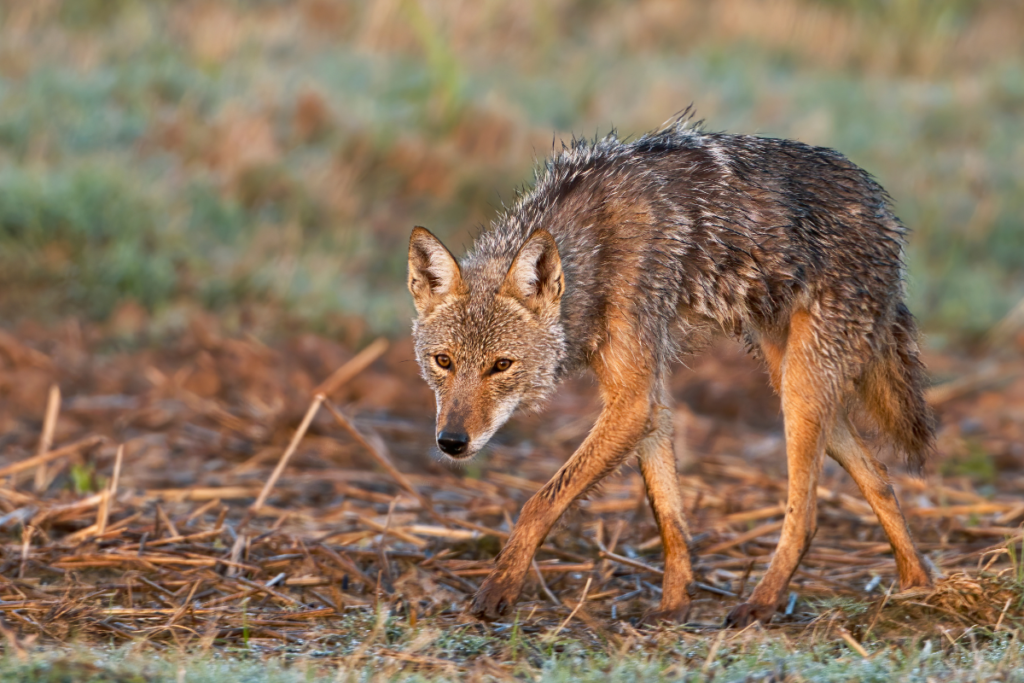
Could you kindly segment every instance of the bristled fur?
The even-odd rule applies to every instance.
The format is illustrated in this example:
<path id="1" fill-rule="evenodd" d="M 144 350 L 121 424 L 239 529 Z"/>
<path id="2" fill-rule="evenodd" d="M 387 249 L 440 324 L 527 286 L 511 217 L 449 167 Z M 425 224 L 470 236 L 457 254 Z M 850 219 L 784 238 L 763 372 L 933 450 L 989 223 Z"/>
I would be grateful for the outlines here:
<path id="1" fill-rule="evenodd" d="M 934 421 L 923 397 L 924 377 L 913 318 L 904 306 L 903 259 L 905 228 L 893 214 L 888 195 L 868 174 L 837 152 L 793 141 L 707 132 L 684 116 L 670 126 L 628 143 L 611 136 L 595 141 L 576 140 L 544 165 L 535 184 L 478 237 L 471 251 L 459 262 L 425 229 L 414 230 L 410 246 L 410 286 L 418 311 L 414 332 L 418 361 L 438 400 L 438 429 L 467 434 L 467 456 L 476 452 L 517 407 L 538 406 L 565 374 L 591 367 L 597 374 L 607 407 L 602 420 L 618 420 L 617 432 L 600 420 L 590 438 L 539 497 L 551 507 L 528 506 L 523 515 L 547 519 L 587 477 L 590 486 L 632 453 L 648 452 L 664 458 L 664 429 L 652 427 L 665 398 L 665 381 L 673 360 L 704 345 L 718 332 L 743 340 L 767 362 L 777 390 L 790 389 L 787 440 L 795 443 L 798 420 L 801 446 L 789 448 L 791 467 L 810 467 L 828 439 L 831 423 L 842 425 L 847 409 L 862 404 L 911 463 L 920 466 L 934 439 Z M 647 469 L 657 481 L 651 503 L 678 528 L 670 478 L 653 465 Z M 860 443 L 837 427 L 851 472 L 866 472 L 857 483 L 884 497 L 872 471 L 848 452 Z M 482 591 L 511 590 L 518 578 L 510 566 L 498 569 Z M 798 402 L 794 377 L 809 384 Z M 513 534 L 534 540 L 540 530 Z M 496 370 L 501 359 L 510 361 L 507 371 Z"/>

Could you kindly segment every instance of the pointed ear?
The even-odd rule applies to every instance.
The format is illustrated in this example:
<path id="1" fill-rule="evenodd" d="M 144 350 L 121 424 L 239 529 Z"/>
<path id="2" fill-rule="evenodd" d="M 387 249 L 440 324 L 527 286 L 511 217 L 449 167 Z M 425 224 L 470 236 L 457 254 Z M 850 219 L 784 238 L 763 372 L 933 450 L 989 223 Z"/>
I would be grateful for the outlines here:
<path id="1" fill-rule="evenodd" d="M 431 233 L 423 227 L 416 226 L 411 234 L 408 258 L 409 267 L 408 280 L 408 287 L 413 297 L 415 307 L 419 315 L 424 315 L 428 312 L 448 294 L 461 292 L 463 288 L 460 269 L 454 258 L 444 245 Z"/>
<path id="2" fill-rule="evenodd" d="M 557 245 L 553 237 L 548 231 L 542 229 L 534 232 L 519 250 L 502 284 L 501 293 L 517 299 L 536 313 L 540 313 L 559 303 L 564 290 L 564 277 Z"/>

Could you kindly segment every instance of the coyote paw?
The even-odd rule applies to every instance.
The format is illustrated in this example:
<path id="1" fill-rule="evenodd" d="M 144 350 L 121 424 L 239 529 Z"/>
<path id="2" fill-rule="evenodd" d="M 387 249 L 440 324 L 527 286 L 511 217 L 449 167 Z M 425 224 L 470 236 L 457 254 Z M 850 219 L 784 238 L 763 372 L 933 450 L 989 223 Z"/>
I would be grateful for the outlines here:
<path id="1" fill-rule="evenodd" d="M 677 624 L 685 624 L 690 608 L 690 603 L 673 608 L 653 610 L 646 613 L 640 620 L 640 625 L 652 626 L 656 626 L 662 623 Z"/>
<path id="2" fill-rule="evenodd" d="M 776 610 L 775 606 L 764 605 L 753 603 L 742 603 L 731 609 L 727 616 L 724 623 L 724 627 L 729 628 L 737 628 L 741 629 L 747 627 L 755 621 L 759 621 L 766 624 L 770 621 Z"/>
<path id="3" fill-rule="evenodd" d="M 486 580 L 475 596 L 469 610 L 472 615 L 484 621 L 496 621 L 508 613 L 518 600 L 519 594 L 519 587 L 512 588 L 503 583 Z"/>

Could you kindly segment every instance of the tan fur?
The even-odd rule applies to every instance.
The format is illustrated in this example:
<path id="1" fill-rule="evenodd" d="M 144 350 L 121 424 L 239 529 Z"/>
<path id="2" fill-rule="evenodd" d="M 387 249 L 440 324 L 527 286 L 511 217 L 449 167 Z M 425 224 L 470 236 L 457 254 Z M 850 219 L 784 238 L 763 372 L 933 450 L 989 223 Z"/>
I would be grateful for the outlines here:
<path id="1" fill-rule="evenodd" d="M 836 419 L 827 449 L 829 456 L 833 458 L 849 473 L 874 511 L 890 542 L 895 556 L 901 590 L 931 585 L 931 580 L 922 558 L 915 547 L 908 527 L 887 475 L 886 467 L 872 456 L 861 441 L 844 411 Z"/>
<path id="2" fill-rule="evenodd" d="M 743 627 L 755 620 L 768 621 L 785 598 L 788 583 L 809 546 L 816 530 L 816 488 L 824 451 L 842 465 L 858 485 L 877 516 L 892 545 L 902 588 L 930 585 L 931 579 L 912 541 L 908 527 L 882 465 L 871 456 L 859 439 L 843 408 L 836 403 L 820 380 L 819 361 L 816 357 L 814 321 L 805 310 L 792 315 L 784 349 L 767 341 L 762 342 L 761 349 L 773 386 L 782 396 L 789 478 L 787 509 L 778 547 L 767 572 L 748 600 L 732 609 L 726 619 L 728 626 Z"/>
<path id="3" fill-rule="evenodd" d="M 645 616 L 645 621 L 652 624 L 660 621 L 681 622 L 685 620 L 690 604 L 689 588 L 694 579 L 689 556 L 689 532 L 685 519 L 673 448 L 672 411 L 667 407 L 668 399 L 666 394 L 661 404 L 655 407 L 654 428 L 637 448 L 638 460 L 648 496 L 660 533 L 665 560 L 661 602 L 658 610 Z"/>
<path id="4" fill-rule="evenodd" d="M 832 405 L 821 382 L 814 355 L 814 332 L 810 316 L 803 310 L 792 315 L 782 366 L 771 374 L 780 376 L 789 477 L 787 507 L 779 545 L 764 577 L 747 602 L 735 607 L 727 618 L 727 624 L 742 627 L 754 619 L 768 620 L 784 597 L 788 582 L 808 548 L 816 530 L 816 490 L 823 452 L 823 436 L 831 417 Z"/>
<path id="5" fill-rule="evenodd" d="M 600 361 L 595 369 L 603 388 L 615 387 L 615 393 L 605 393 L 605 407 L 592 430 L 579 448 L 546 485 L 528 500 L 510 537 L 498 557 L 496 568 L 483 583 L 473 602 L 472 613 L 491 619 L 497 618 L 516 602 L 534 554 L 552 527 L 572 503 L 592 488 L 607 475 L 617 469 L 652 431 L 651 393 L 658 389 L 650 385 L 651 377 L 637 368 L 629 360 L 630 338 L 613 327 L 612 335 L 599 351 Z"/>

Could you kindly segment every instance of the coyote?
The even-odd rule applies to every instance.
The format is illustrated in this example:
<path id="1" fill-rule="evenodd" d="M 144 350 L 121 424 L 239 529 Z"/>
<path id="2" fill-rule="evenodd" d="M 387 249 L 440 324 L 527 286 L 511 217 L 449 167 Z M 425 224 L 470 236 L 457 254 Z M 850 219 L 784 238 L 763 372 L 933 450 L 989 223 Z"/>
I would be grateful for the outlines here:
<path id="1" fill-rule="evenodd" d="M 922 465 L 934 439 L 933 417 L 923 397 L 925 370 L 918 353 L 916 323 L 904 303 L 902 255 L 906 230 L 892 212 L 888 195 L 868 174 L 835 151 L 787 140 L 708 132 L 685 113 L 666 127 L 627 143 L 613 134 L 598 141 L 573 140 L 542 167 L 532 190 L 523 193 L 481 235 L 460 263 L 430 231 L 417 226 L 410 237 L 408 286 L 418 315 L 412 326 L 417 359 L 437 401 L 437 446 L 451 459 L 472 457 L 517 408 L 536 409 L 564 376 L 589 368 L 597 376 L 604 407 L 589 435 L 554 477 L 526 503 L 511 535 L 473 601 L 470 612 L 486 621 L 501 618 L 515 605 L 537 548 L 566 509 L 635 453 L 663 544 L 665 570 L 661 604 L 645 621 L 685 621 L 693 576 L 673 445 L 669 375 L 674 359 L 699 349 L 720 332 L 738 339 L 763 361 L 782 406 L 789 478 L 788 501 L 780 541 L 766 574 L 747 601 L 730 610 L 725 625 L 735 627 L 771 620 L 816 530 L 816 483 L 825 453 L 840 463 L 858 485 L 891 541 L 902 589 L 931 585 L 930 573 L 914 544 L 884 467 L 867 449 L 848 418 L 850 410 L 862 407 L 914 466 Z"/>

